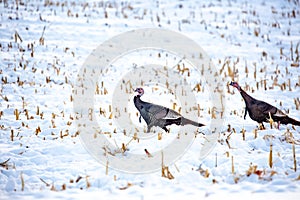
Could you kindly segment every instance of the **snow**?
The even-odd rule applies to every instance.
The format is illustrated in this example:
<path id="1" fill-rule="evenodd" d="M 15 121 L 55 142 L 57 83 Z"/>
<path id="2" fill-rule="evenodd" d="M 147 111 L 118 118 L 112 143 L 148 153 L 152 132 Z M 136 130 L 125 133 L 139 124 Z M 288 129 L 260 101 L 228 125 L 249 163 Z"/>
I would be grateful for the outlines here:
<path id="1" fill-rule="evenodd" d="M 167 0 L 143 2 L 139 1 L 122 2 L 116 1 L 35 1 L 4 1 L 0 3 L 0 78 L 0 155 L 0 199 L 80 199 L 84 198 L 123 199 L 225 199 L 265 199 L 269 197 L 275 199 L 298 198 L 300 190 L 300 155 L 300 127 L 289 125 L 280 125 L 279 129 L 271 129 L 269 124 L 265 123 L 266 130 L 258 130 L 258 124 L 249 118 L 243 119 L 245 104 L 237 90 L 225 84 L 234 78 L 251 95 L 278 107 L 294 118 L 300 120 L 299 109 L 300 79 L 299 62 L 300 22 L 299 1 L 262 1 L 257 2 L 245 1 L 194 1 L 190 0 L 174 1 Z M 175 179 L 168 179 L 161 176 L 161 170 L 153 173 L 138 174 L 124 173 L 101 164 L 86 150 L 77 132 L 73 107 L 73 90 L 79 71 L 89 54 L 103 42 L 121 33 L 139 28 L 157 28 L 159 27 L 179 32 L 198 43 L 211 58 L 218 71 L 222 72 L 220 77 L 224 83 L 226 106 L 225 122 L 215 147 L 211 153 L 203 160 L 199 159 L 199 150 L 205 140 L 205 136 L 198 134 L 191 146 L 180 159 L 168 167 Z M 173 55 L 162 52 L 159 58 L 156 50 L 145 50 L 121 57 L 112 64 L 113 68 L 103 78 L 108 90 L 113 90 L 120 76 L 128 69 L 132 67 L 151 63 L 174 66 L 180 60 Z M 176 136 L 177 127 L 172 126 L 170 134 L 163 134 L 160 141 L 155 135 L 148 140 L 134 141 L 129 146 L 129 151 L 144 154 L 145 147 L 152 153 L 165 146 Z M 148 101 L 157 102 L 165 106 L 169 106 L 176 102 L 179 109 L 180 103 L 169 91 L 154 85 L 149 85 L 143 98 Z M 201 115 L 198 120 L 207 124 L 210 120 L 210 97 L 206 86 L 202 84 L 203 90 L 196 95 L 201 104 Z M 128 102 L 129 111 L 133 113 L 131 120 L 139 127 L 144 127 L 145 123 L 139 123 L 131 99 Z M 103 104 L 110 105 L 109 95 L 104 99 L 97 95 L 95 108 Z M 119 144 L 129 139 L 123 135 L 112 135 L 111 142 L 115 141 Z M 192 74 L 190 83 L 195 84 L 200 80 Z M 272 168 L 269 163 L 270 145 L 272 149 Z M 106 125 L 103 130 L 113 133 L 113 128 Z M 294 168 L 293 145 L 295 149 L 296 171 Z M 209 134 L 209 130 L 205 127 L 202 131 Z M 98 114 L 99 121 L 106 119 Z M 20 119 L 15 119 L 18 112 Z"/>

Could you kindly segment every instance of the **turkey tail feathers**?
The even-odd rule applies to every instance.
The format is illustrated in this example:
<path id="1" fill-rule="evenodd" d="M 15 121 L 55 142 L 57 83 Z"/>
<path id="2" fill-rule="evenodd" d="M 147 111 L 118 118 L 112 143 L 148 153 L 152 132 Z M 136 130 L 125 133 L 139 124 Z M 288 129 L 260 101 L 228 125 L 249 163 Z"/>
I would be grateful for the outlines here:
<path id="1" fill-rule="evenodd" d="M 292 118 L 288 117 L 289 123 L 293 124 L 294 125 L 300 126 L 300 121 L 298 121 Z"/>
<path id="2" fill-rule="evenodd" d="M 205 126 L 206 125 L 190 120 L 183 117 L 181 119 L 181 125 L 183 126 L 188 124 L 199 127 Z"/>
<path id="3" fill-rule="evenodd" d="M 280 118 L 273 117 L 277 120 L 274 121 L 278 121 L 282 124 L 291 124 L 295 125 L 300 126 L 300 121 L 298 121 L 294 119 L 289 117 L 290 116 L 287 116 L 283 117 L 278 117 Z"/>

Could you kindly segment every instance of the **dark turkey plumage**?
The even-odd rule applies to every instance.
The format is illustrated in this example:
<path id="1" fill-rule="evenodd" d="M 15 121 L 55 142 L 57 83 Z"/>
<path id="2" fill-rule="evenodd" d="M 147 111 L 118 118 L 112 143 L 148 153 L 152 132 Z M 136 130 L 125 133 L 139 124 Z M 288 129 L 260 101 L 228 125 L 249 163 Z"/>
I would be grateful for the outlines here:
<path id="1" fill-rule="evenodd" d="M 244 119 L 246 118 L 247 112 L 248 112 L 251 119 L 258 122 L 262 124 L 263 128 L 264 128 L 263 122 L 268 122 L 271 116 L 272 119 L 280 124 L 291 124 L 300 126 L 300 121 L 291 118 L 284 113 L 279 109 L 263 101 L 258 100 L 254 98 L 249 95 L 239 86 L 237 82 L 231 82 L 230 85 L 238 89 L 238 90 L 241 94 L 244 100 L 246 105 L 245 110 Z"/>
<path id="2" fill-rule="evenodd" d="M 141 97 L 144 93 L 144 92 L 143 88 L 138 88 L 134 91 L 138 93 L 134 98 L 134 103 L 140 114 L 139 122 L 140 121 L 141 123 L 141 117 L 144 119 L 147 125 L 147 132 L 150 132 L 150 130 L 153 126 L 157 126 L 161 128 L 167 132 L 169 132 L 167 128 L 166 127 L 173 124 L 180 125 L 184 125 L 191 124 L 191 125 L 199 127 L 203 126 L 205 125 L 185 118 L 177 112 L 169 108 L 154 104 L 142 101 Z"/>

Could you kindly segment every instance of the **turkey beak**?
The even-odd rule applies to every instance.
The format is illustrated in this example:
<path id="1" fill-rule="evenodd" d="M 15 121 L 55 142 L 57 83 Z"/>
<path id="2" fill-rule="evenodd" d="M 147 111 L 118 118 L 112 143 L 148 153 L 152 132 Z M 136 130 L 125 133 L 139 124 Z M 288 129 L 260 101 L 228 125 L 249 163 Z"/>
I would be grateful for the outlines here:
<path id="1" fill-rule="evenodd" d="M 231 81 L 229 85 L 233 86 L 233 82 Z"/>
<path id="2" fill-rule="evenodd" d="M 138 95 L 139 94 L 138 89 L 135 89 L 134 91 L 135 95 Z"/>

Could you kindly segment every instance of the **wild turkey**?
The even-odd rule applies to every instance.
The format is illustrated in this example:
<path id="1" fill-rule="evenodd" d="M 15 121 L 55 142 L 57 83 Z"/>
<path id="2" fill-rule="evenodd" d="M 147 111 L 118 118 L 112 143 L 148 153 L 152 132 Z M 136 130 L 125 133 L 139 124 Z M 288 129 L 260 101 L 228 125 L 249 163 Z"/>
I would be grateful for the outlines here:
<path id="1" fill-rule="evenodd" d="M 165 127 L 174 124 L 183 126 L 184 125 L 190 124 L 194 126 L 200 127 L 205 125 L 188 119 L 183 117 L 177 112 L 173 110 L 163 106 L 145 102 L 140 99 L 141 97 L 144 93 L 144 89 L 142 88 L 138 88 L 134 91 L 138 93 L 134 98 L 134 103 L 136 108 L 137 108 L 140 113 L 139 122 L 141 122 L 141 117 L 144 119 L 147 125 L 147 132 L 150 132 L 150 130 L 153 126 L 157 126 L 161 128 L 167 132 L 169 132 L 169 130 Z"/>
<path id="2" fill-rule="evenodd" d="M 231 82 L 230 85 L 238 89 L 238 90 L 241 94 L 244 100 L 246 105 L 245 110 L 244 119 L 246 118 L 247 112 L 248 112 L 251 119 L 258 122 L 259 123 L 261 123 L 263 128 L 264 128 L 263 122 L 268 122 L 270 118 L 270 117 L 276 122 L 278 122 L 278 127 L 280 123 L 283 124 L 291 124 L 300 126 L 300 121 L 298 121 L 289 117 L 279 109 L 263 101 L 258 100 L 254 98 L 249 95 L 241 88 L 237 82 Z"/>

